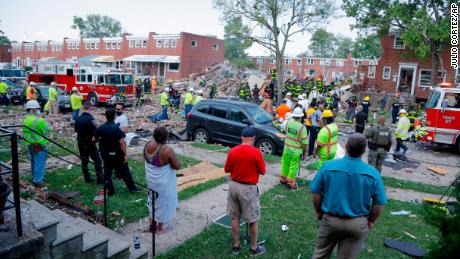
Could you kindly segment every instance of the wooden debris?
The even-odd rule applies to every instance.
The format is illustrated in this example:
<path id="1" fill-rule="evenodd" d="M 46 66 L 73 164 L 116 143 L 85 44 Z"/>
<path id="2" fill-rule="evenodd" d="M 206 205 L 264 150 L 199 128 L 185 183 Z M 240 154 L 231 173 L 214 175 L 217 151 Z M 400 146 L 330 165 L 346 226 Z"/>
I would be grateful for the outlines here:
<path id="1" fill-rule="evenodd" d="M 436 173 L 442 175 L 444 175 L 449 172 L 448 171 L 447 169 L 433 166 L 434 167 L 428 167 L 426 168 Z"/>
<path id="2" fill-rule="evenodd" d="M 121 216 L 121 213 L 117 211 L 113 211 L 111 214 L 112 216 L 117 217 Z"/>
<path id="3" fill-rule="evenodd" d="M 226 175 L 223 169 L 215 166 L 208 162 L 203 162 L 196 165 L 177 171 L 177 174 L 182 174 L 183 176 L 177 179 L 177 190 L 180 191 L 189 187 L 210 181 L 211 180 L 223 177 Z"/>

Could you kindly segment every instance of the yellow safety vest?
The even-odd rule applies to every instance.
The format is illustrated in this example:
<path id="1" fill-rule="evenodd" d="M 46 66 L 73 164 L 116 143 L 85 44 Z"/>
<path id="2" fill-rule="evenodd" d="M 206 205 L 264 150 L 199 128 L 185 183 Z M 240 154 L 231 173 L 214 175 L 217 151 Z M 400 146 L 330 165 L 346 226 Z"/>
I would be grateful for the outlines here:
<path id="1" fill-rule="evenodd" d="M 410 119 L 405 116 L 401 116 L 398 122 L 396 132 L 395 130 L 395 134 L 396 138 L 401 138 L 399 139 L 405 140 L 409 138 L 408 131 L 409 133 L 410 123 Z"/>
<path id="2" fill-rule="evenodd" d="M 193 101 L 193 105 L 195 105 L 204 99 L 202 96 L 196 96 Z"/>
<path id="3" fill-rule="evenodd" d="M 193 97 L 192 92 L 191 94 L 190 92 L 186 94 L 185 97 L 184 104 L 192 104 L 193 100 Z"/>
<path id="4" fill-rule="evenodd" d="M 163 106 L 168 106 L 170 104 L 168 98 L 168 94 L 165 92 L 163 92 L 160 97 L 160 104 Z"/>
<path id="5" fill-rule="evenodd" d="M 72 110 L 77 110 L 81 108 L 82 107 L 82 103 L 83 97 L 80 95 L 74 93 L 74 94 L 71 95 L 71 106 Z"/>
<path id="6" fill-rule="evenodd" d="M 46 144 L 49 141 L 42 137 L 48 134 L 49 130 L 45 120 L 36 116 L 32 115 L 26 115 L 23 122 L 23 135 L 27 143 L 37 144 L 42 145 Z M 29 129 L 27 128 L 30 128 L 35 131 L 39 133 L 39 134 L 33 132 Z"/>
<path id="7" fill-rule="evenodd" d="M 317 142 L 320 147 L 318 151 L 319 156 L 322 157 L 333 155 L 335 155 L 337 149 L 338 137 L 338 128 L 336 124 L 334 122 L 323 127 L 318 134 Z"/>

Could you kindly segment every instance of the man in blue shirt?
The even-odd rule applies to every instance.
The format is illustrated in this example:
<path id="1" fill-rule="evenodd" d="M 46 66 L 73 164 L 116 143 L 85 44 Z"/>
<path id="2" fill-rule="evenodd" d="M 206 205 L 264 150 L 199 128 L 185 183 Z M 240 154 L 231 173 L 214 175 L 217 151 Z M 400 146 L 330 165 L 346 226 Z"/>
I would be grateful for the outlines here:
<path id="1" fill-rule="evenodd" d="M 319 226 L 314 254 L 312 258 L 329 258 L 334 248 L 338 244 L 337 258 L 356 258 L 371 228 L 382 212 L 387 199 L 379 172 L 374 168 L 361 160 L 361 156 L 365 153 L 367 141 L 363 134 L 355 133 L 348 140 L 346 146 L 347 157 L 326 162 L 320 169 L 310 185 L 310 189 L 313 194 L 313 202 L 319 222 Z"/>
<path id="2" fill-rule="evenodd" d="M 324 104 L 322 103 L 318 103 L 318 109 L 307 118 L 311 121 L 311 125 L 309 135 L 309 139 L 308 156 L 312 156 L 313 154 L 314 149 L 316 140 L 321 127 L 320 123 L 322 118 L 322 113 L 324 110 Z"/>

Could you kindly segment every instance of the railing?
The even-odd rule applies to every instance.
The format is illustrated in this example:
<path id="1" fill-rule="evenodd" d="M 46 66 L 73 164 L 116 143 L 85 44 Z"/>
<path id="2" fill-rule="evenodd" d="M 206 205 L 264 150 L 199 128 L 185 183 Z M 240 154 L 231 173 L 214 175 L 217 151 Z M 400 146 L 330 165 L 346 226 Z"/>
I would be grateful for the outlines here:
<path id="1" fill-rule="evenodd" d="M 19 204 L 19 184 L 18 161 L 17 142 L 17 138 L 21 139 L 29 144 L 33 144 L 22 136 L 16 134 L 16 132 L 11 131 L 4 129 L 9 134 L 13 134 L 14 138 L 15 139 L 11 141 L 12 151 L 15 147 L 15 152 L 12 152 L 13 156 L 13 172 L 14 170 L 14 163 L 16 160 L 16 177 L 13 176 L 13 185 L 18 187 L 13 191 L 18 194 L 15 196 L 15 205 L 17 196 L 17 204 Z M 12 125 L 8 126 L 4 126 L 0 129 L 9 128 L 16 128 L 23 127 L 40 136 L 56 146 L 79 158 L 79 159 L 83 160 L 85 159 L 78 154 L 58 143 L 52 139 L 45 136 L 31 128 L 23 125 Z M 137 186 L 147 190 L 148 194 L 151 198 L 152 202 L 151 206 L 152 214 L 152 223 L 155 218 L 155 200 L 160 195 L 156 191 L 143 184 L 141 184 L 133 180 L 134 184 Z M 104 226 L 107 227 L 107 183 L 106 181 L 103 187 L 104 195 Z M 82 167 L 81 164 L 76 163 L 65 159 L 60 156 L 53 153 L 48 150 L 44 150 L 47 154 L 73 166 Z M 152 231 L 152 256 L 155 257 L 155 231 Z M 16 214 L 17 222 L 19 217 L 19 223 L 21 223 L 20 209 L 16 209 Z M 88 165 L 88 170 L 95 173 L 97 172 Z M 22 224 L 20 228 L 18 228 L 18 236 L 19 234 L 19 229 L 21 230 L 21 236 L 22 234 Z M 88 159 L 87 160 L 89 163 L 94 164 L 94 162 Z M 104 172 L 105 167 L 102 167 L 102 171 Z M 6 135 L 0 135 L 1 137 Z M 125 177 L 124 175 L 120 177 Z"/>
<path id="2" fill-rule="evenodd" d="M 17 141 L 18 137 L 16 132 L 7 129 L 7 128 L 0 125 L 0 138 L 9 137 L 10 139 L 11 156 L 12 160 L 11 165 L 4 162 L 0 160 L 0 166 L 2 169 L 0 172 L 0 183 L 2 180 L 2 176 L 8 174 L 12 174 L 13 178 L 12 182 L 13 188 L 13 201 L 7 200 L 7 205 L 1 210 L 4 211 L 10 209 L 15 208 L 16 229 L 18 237 L 22 237 L 23 233 L 22 228 L 22 224 L 20 204 L 19 176 L 18 144 Z"/>

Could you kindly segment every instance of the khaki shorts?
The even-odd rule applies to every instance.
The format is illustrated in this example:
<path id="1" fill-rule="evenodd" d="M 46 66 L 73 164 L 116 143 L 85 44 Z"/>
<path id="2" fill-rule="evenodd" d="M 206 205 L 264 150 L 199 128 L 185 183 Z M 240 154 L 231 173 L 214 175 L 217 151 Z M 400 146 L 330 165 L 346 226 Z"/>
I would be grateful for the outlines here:
<path id="1" fill-rule="evenodd" d="M 259 221 L 260 217 L 260 212 L 259 191 L 257 185 L 248 185 L 235 182 L 230 182 L 230 187 L 228 193 L 227 214 L 231 216 L 233 220 L 234 219 L 240 219 L 242 214 L 247 223 L 253 223 Z"/>

